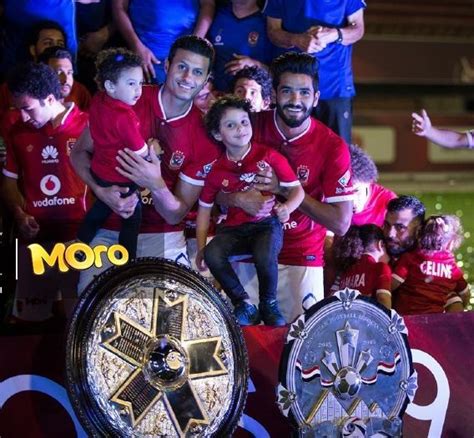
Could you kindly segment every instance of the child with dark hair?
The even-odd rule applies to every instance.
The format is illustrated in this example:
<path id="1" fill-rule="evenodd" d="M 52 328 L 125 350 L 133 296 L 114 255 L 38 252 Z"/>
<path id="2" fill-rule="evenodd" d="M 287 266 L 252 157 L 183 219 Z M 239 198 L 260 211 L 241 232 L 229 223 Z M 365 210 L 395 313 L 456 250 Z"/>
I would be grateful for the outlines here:
<path id="1" fill-rule="evenodd" d="M 261 317 L 266 325 L 282 326 L 286 323 L 280 311 L 276 298 L 278 275 L 277 271 L 278 257 L 283 241 L 283 231 L 281 223 L 288 221 L 290 214 L 303 202 L 304 192 L 294 172 L 285 158 L 274 150 L 251 140 L 253 134 L 250 119 L 250 102 L 234 96 L 225 96 L 215 101 L 204 118 L 208 134 L 225 147 L 225 151 L 213 165 L 208 175 L 200 197 L 197 224 L 198 253 L 196 257 L 196 264 L 200 269 L 204 269 L 203 259 L 234 305 L 234 313 L 241 325 L 254 325 L 260 323 Z M 223 227 L 217 230 L 217 236 L 206 246 L 211 210 L 218 192 L 232 193 L 251 189 L 268 166 L 272 167 L 281 184 L 290 190 L 285 202 L 275 204 L 274 213 L 264 217 L 249 216 L 244 210 L 236 207 L 230 207 Z M 249 296 L 240 282 L 230 263 L 231 256 L 252 254 L 259 282 L 259 309 L 250 302 Z"/>
<path id="2" fill-rule="evenodd" d="M 421 229 L 418 236 L 416 249 L 401 256 L 392 275 L 392 289 L 394 293 L 394 307 L 397 312 L 403 315 L 462 311 L 464 306 L 468 304 L 470 296 L 469 287 L 463 276 L 462 270 L 457 266 L 455 257 L 453 253 L 461 245 L 463 236 L 462 226 L 458 217 L 454 215 L 429 216 Z"/>
<path id="3" fill-rule="evenodd" d="M 141 58 L 132 52 L 121 48 L 100 51 L 96 61 L 97 73 L 96 80 L 101 91 L 94 96 L 90 109 L 90 131 L 94 144 L 94 151 L 91 161 L 91 172 L 98 185 L 108 187 L 115 185 L 130 189 L 124 196 L 129 196 L 136 192 L 138 187 L 116 171 L 117 164 L 116 157 L 119 150 L 127 148 L 142 156 L 148 156 L 148 146 L 140 132 L 140 124 L 138 118 L 132 108 L 141 96 L 143 80 L 142 62 Z M 113 211 L 105 203 L 98 199 L 88 212 L 85 219 L 78 232 L 78 238 L 85 243 L 91 242 L 98 230 Z M 119 243 L 128 250 L 130 258 L 136 258 L 137 238 L 141 220 L 141 204 L 138 203 L 132 215 L 126 219 L 122 219 L 122 225 L 119 236 Z"/>
<path id="4" fill-rule="evenodd" d="M 358 290 L 363 294 L 374 298 L 381 304 L 390 309 L 391 307 L 391 294 L 390 290 L 391 276 L 391 270 L 388 264 L 388 257 L 385 246 L 383 232 L 381 228 L 373 224 L 367 224 L 359 226 L 355 225 L 351 226 L 346 235 L 337 241 L 335 249 L 337 265 L 341 271 L 338 284 L 337 289 L 349 288 Z"/>

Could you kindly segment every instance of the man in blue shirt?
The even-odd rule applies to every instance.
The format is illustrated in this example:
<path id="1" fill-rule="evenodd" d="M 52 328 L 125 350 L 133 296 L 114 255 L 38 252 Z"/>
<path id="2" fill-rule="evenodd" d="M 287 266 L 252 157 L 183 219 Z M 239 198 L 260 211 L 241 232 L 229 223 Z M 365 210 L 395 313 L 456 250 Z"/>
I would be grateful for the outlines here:
<path id="1" fill-rule="evenodd" d="M 164 83 L 166 77 L 164 66 L 170 47 L 177 38 L 184 35 L 193 34 L 201 37 L 205 36 L 212 22 L 215 8 L 215 0 L 135 0 L 113 0 L 112 5 L 113 14 L 119 30 L 131 50 L 135 52 L 142 57 L 144 74 L 147 80 L 159 83 Z"/>
<path id="2" fill-rule="evenodd" d="M 289 50 L 296 50 L 316 55 L 319 62 L 319 72 L 321 97 L 315 112 L 316 117 L 325 123 L 349 143 L 351 139 L 352 115 L 352 98 L 355 94 L 352 70 L 352 45 L 363 37 L 364 31 L 363 9 L 367 6 L 363 0 L 332 0 L 328 1 L 300 0 L 285 1 L 281 0 L 269 0 L 264 12 L 267 16 L 267 29 L 270 40 L 277 46 Z"/>

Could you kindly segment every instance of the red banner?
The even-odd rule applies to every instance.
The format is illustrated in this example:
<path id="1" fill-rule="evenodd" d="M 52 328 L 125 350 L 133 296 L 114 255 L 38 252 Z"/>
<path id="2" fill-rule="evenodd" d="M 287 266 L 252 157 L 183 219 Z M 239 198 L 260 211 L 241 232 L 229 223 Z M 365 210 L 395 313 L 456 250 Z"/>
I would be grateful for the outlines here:
<path id="1" fill-rule="evenodd" d="M 474 389 L 470 372 L 474 367 L 474 350 L 471 345 L 474 328 L 474 313 L 405 317 L 409 332 L 409 339 L 418 376 L 419 387 L 414 402 L 410 405 L 404 418 L 404 431 L 406 437 L 474 437 Z M 64 342 L 62 336 L 0 336 L 0 434 L 1 438 L 20 437 L 25 438 L 86 436 L 78 422 L 69 403 L 63 383 Z M 248 432 L 259 438 L 289 436 L 289 428 L 276 405 L 275 389 L 278 379 L 278 365 L 286 332 L 285 328 L 271 328 L 259 326 L 245 329 L 244 333 L 249 351 L 251 374 L 247 404 L 241 423 L 242 427 L 237 430 L 236 437 L 249 436 Z"/>

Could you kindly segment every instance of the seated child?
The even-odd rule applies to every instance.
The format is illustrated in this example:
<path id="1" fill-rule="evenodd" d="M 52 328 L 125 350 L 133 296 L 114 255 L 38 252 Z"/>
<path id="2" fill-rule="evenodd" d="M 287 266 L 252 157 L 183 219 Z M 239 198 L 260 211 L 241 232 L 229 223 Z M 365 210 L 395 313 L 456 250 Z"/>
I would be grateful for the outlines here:
<path id="1" fill-rule="evenodd" d="M 281 223 L 288 221 L 290 214 L 303 202 L 304 192 L 294 172 L 284 157 L 274 150 L 262 144 L 251 142 L 252 128 L 250 121 L 250 102 L 234 96 L 225 96 L 218 99 L 211 107 L 205 117 L 206 128 L 210 136 L 223 145 L 225 151 L 214 164 L 206 179 L 204 188 L 200 196 L 197 220 L 197 231 L 198 253 L 196 257 L 196 265 L 201 269 L 205 268 L 203 260 L 233 303 L 235 316 L 241 325 L 257 325 L 262 318 L 266 325 L 282 326 L 286 323 L 279 309 L 276 297 L 278 277 L 277 270 L 278 257 L 283 241 L 283 231 Z M 274 208 L 274 214 L 270 214 L 266 217 L 256 217 L 248 215 L 244 210 L 234 207 L 229 208 L 224 225 L 218 229 L 215 238 L 206 246 L 206 241 L 211 211 L 215 198 L 220 191 L 231 193 L 252 189 L 260 172 L 267 170 L 269 165 L 279 179 L 281 185 L 289 188 L 288 198 L 282 203 L 277 202 Z M 242 286 L 229 261 L 229 257 L 251 253 L 255 265 L 259 282 L 259 309 L 250 303 L 249 296 Z"/>
<path id="2" fill-rule="evenodd" d="M 96 63 L 97 73 L 96 80 L 100 90 L 93 98 L 90 109 L 89 127 L 94 144 L 94 150 L 91 162 L 91 174 L 99 186 L 104 187 L 115 185 L 130 188 L 124 196 L 129 196 L 136 192 L 138 188 L 134 183 L 118 173 L 115 169 L 117 165 L 116 157 L 119 149 L 128 148 L 143 156 L 148 156 L 148 146 L 140 132 L 140 124 L 138 118 L 132 108 L 141 96 L 143 80 L 142 62 L 139 56 L 123 48 L 103 50 L 98 54 Z M 78 239 L 86 243 L 90 243 L 99 229 L 113 211 L 105 203 L 97 199 L 87 214 L 78 232 Z M 136 257 L 137 240 L 141 219 L 141 204 L 138 203 L 132 216 L 126 219 L 122 219 L 119 237 L 119 243 L 127 249 L 131 260 Z"/>
<path id="3" fill-rule="evenodd" d="M 445 311 L 462 311 L 469 301 L 469 286 L 463 277 L 463 273 L 457 265 L 453 252 L 462 244 L 462 228 L 459 218 L 453 215 L 430 216 L 423 226 L 418 237 L 417 249 L 402 255 L 395 268 L 392 275 L 393 306 L 396 311 L 402 315 L 433 313 L 441 313 Z"/>
<path id="4" fill-rule="evenodd" d="M 341 270 L 336 290 L 347 288 L 358 290 L 364 295 L 372 297 L 389 309 L 391 308 L 391 270 L 388 264 L 389 259 L 385 247 L 383 232 L 381 228 L 373 224 L 360 225 L 362 226 L 352 225 L 344 237 L 338 240 L 335 248 L 336 262 L 337 267 Z"/>

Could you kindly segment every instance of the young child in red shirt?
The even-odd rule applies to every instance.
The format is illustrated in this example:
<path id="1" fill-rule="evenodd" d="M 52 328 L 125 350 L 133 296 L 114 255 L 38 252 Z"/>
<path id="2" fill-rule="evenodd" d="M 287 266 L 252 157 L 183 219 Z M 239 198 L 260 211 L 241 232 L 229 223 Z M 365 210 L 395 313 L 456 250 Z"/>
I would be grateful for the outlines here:
<path id="1" fill-rule="evenodd" d="M 463 307 L 468 305 L 470 296 L 469 287 L 463 276 L 462 270 L 457 266 L 454 252 L 461 245 L 463 237 L 462 227 L 459 218 L 454 215 L 441 215 L 429 217 L 422 228 L 418 237 L 417 248 L 410 252 L 402 255 L 397 264 L 392 275 L 392 287 L 394 302 L 394 309 L 402 315 L 463 311 Z"/>
<path id="2" fill-rule="evenodd" d="M 132 52 L 122 48 L 103 50 L 99 53 L 96 63 L 97 73 L 96 80 L 100 90 L 93 98 L 89 112 L 89 126 L 94 145 L 94 150 L 91 161 L 91 173 L 98 185 L 105 188 L 114 185 L 130 188 L 124 196 L 129 196 L 135 193 L 138 188 L 134 183 L 118 173 L 115 169 L 117 165 L 116 157 L 119 150 L 126 148 L 130 149 L 142 156 L 148 156 L 148 146 L 141 134 L 139 119 L 132 108 L 141 96 L 143 80 L 142 62 L 141 58 Z M 97 199 L 87 214 L 78 232 L 78 239 L 86 243 L 90 243 L 99 229 L 113 211 L 105 203 Z M 118 242 L 127 249 L 131 260 L 136 257 L 137 240 L 141 219 L 141 205 L 139 201 L 134 212 L 128 219 L 122 219 Z"/>
<path id="3" fill-rule="evenodd" d="M 207 177 L 199 201 L 196 232 L 198 247 L 196 264 L 200 270 L 205 268 L 204 262 L 234 304 L 234 314 L 241 325 L 254 325 L 260 323 L 261 317 L 266 325 L 281 326 L 287 324 L 280 311 L 276 298 L 278 278 L 278 256 L 283 243 L 283 231 L 281 223 L 287 222 L 291 214 L 303 201 L 304 191 L 297 177 L 285 157 L 273 149 L 251 140 L 253 133 L 250 120 L 251 106 L 249 101 L 230 95 L 219 98 L 210 108 L 205 117 L 205 122 L 208 133 L 225 148 L 225 152 L 217 159 Z M 251 190 L 261 173 L 268 170 L 268 165 L 272 168 L 282 186 L 288 187 L 290 193 L 285 201 L 275 203 L 273 214 L 263 217 L 250 216 L 241 208 L 229 207 L 225 222 L 211 242 L 206 246 L 210 217 L 215 198 L 219 192 L 232 193 Z M 230 256 L 252 254 L 259 282 L 259 310 L 250 301 L 249 296 L 244 289 L 231 265 Z"/>
<path id="4" fill-rule="evenodd" d="M 389 258 L 386 251 L 383 232 L 381 228 L 373 224 L 368 224 L 359 226 L 355 225 L 351 226 L 345 236 L 338 240 L 335 248 L 336 264 L 341 271 L 337 287 L 332 288 L 337 290 L 347 288 L 358 290 L 364 295 L 372 297 L 389 309 L 391 308 L 391 270 L 388 264 Z"/>

